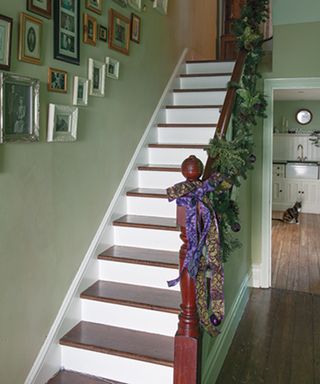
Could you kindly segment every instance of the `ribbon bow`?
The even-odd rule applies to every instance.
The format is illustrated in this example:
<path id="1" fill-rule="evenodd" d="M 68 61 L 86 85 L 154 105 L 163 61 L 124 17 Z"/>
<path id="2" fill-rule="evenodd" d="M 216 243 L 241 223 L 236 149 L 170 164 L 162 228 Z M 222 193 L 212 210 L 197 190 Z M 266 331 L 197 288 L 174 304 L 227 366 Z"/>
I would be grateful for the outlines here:
<path id="1" fill-rule="evenodd" d="M 186 267 L 191 277 L 196 281 L 196 289 L 197 307 L 201 325 L 212 335 L 217 335 L 219 332 L 216 328 L 221 322 L 224 316 L 224 300 L 223 289 L 224 275 L 221 254 L 219 228 L 219 221 L 209 197 L 210 192 L 217 189 L 223 193 L 231 188 L 231 184 L 226 181 L 219 173 L 214 173 L 211 178 L 205 181 L 186 181 L 175 185 L 167 189 L 167 193 L 169 201 L 176 200 L 177 205 L 186 207 L 186 233 L 188 241 L 187 253 L 181 273 Z M 208 306 L 207 302 L 208 290 L 207 285 L 207 279 L 210 279 L 210 302 Z M 180 276 L 176 279 L 168 282 L 169 287 L 175 285 L 180 281 Z"/>

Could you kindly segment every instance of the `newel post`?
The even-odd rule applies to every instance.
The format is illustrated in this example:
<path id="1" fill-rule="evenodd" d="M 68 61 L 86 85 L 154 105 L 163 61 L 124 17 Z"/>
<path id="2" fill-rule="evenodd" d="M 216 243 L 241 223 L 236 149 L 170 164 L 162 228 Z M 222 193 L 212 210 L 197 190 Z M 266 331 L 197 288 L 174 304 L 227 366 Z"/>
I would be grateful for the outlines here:
<path id="1" fill-rule="evenodd" d="M 180 285 L 182 302 L 180 307 L 181 311 L 179 317 L 178 329 L 175 337 L 174 376 L 174 384 L 196 384 L 200 382 L 199 362 L 200 354 L 200 335 L 199 324 L 196 305 L 195 286 L 194 280 L 190 276 L 186 269 L 181 273 Z M 181 167 L 182 173 L 187 180 L 194 181 L 199 179 L 203 170 L 203 165 L 199 159 L 194 156 L 191 156 L 183 162 Z M 180 236 L 183 242 L 180 251 L 180 272 L 184 263 L 187 251 L 186 220 L 186 208 L 177 206 L 177 223 L 180 227 L 181 232 Z"/>

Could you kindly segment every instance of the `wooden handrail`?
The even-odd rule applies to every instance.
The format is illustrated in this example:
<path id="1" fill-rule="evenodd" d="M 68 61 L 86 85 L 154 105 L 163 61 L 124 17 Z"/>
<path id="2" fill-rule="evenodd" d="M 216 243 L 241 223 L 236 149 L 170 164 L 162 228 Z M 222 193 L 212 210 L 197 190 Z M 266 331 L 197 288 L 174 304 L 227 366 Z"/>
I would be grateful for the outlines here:
<path id="1" fill-rule="evenodd" d="M 220 138 L 224 138 L 227 132 L 227 131 L 233 111 L 236 95 L 236 89 L 232 86 L 228 88 L 219 119 L 217 125 L 215 133 Z M 239 83 L 241 79 L 246 58 L 247 54 L 247 51 L 241 49 L 236 60 L 230 82 L 231 84 L 235 83 Z M 212 167 L 214 160 L 212 157 L 208 157 L 205 167 L 204 173 L 202 179 L 205 180 L 209 178 L 212 171 Z"/>

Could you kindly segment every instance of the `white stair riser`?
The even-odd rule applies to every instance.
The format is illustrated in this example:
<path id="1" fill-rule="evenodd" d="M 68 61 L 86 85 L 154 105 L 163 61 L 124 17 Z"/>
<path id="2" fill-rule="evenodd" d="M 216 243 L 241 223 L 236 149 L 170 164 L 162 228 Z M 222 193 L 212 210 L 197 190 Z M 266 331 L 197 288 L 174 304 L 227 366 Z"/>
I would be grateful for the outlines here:
<path id="1" fill-rule="evenodd" d="M 165 189 L 177 183 L 185 180 L 181 172 L 171 172 L 151 171 L 139 171 L 138 175 L 139 179 L 139 188 L 158 188 Z"/>
<path id="2" fill-rule="evenodd" d="M 214 76 L 184 77 L 180 78 L 180 88 L 182 89 L 186 89 L 213 88 L 226 88 L 231 77 L 228 75 L 224 76 Z"/>
<path id="3" fill-rule="evenodd" d="M 208 144 L 211 138 L 214 137 L 215 129 L 214 127 L 204 128 L 197 127 L 193 128 L 189 127 L 185 128 L 171 128 L 165 127 L 167 128 L 158 128 L 158 142 L 161 144 L 171 143 L 192 144 L 196 142 L 200 144 Z"/>
<path id="4" fill-rule="evenodd" d="M 168 384 L 173 382 L 173 368 L 136 360 L 90 351 L 83 349 L 62 346 L 62 359 L 64 369 L 80 372 L 99 377 L 105 377 L 112 380 L 133 384 Z"/>
<path id="5" fill-rule="evenodd" d="M 174 92 L 174 105 L 222 105 L 225 99 L 226 91 L 215 91 L 211 92 L 207 91 L 203 92 L 199 91 L 200 92 Z"/>
<path id="6" fill-rule="evenodd" d="M 176 205 L 175 202 L 169 203 L 167 199 L 161 198 L 134 197 L 127 197 L 127 214 L 137 215 L 152 216 L 167 217 L 176 218 Z"/>
<path id="7" fill-rule="evenodd" d="M 235 62 L 209 62 L 205 63 L 190 63 L 186 65 L 186 73 L 188 74 L 203 73 L 223 73 L 232 72 L 234 67 Z"/>
<path id="8" fill-rule="evenodd" d="M 105 303 L 91 300 L 86 300 L 82 299 L 82 320 L 97 323 L 141 331 L 169 336 L 174 336 L 177 330 L 178 316 L 179 315 L 155 310 L 151 310 L 109 303 Z"/>
<path id="9" fill-rule="evenodd" d="M 167 282 L 176 278 L 179 274 L 178 269 L 165 268 L 143 265 L 127 263 L 124 263 L 101 260 L 100 279 L 103 280 L 127 284 L 134 284 L 149 287 L 180 291 L 179 284 L 171 288 L 168 287 Z"/>
<path id="10" fill-rule="evenodd" d="M 149 148 L 148 152 L 149 154 L 149 164 L 180 164 L 187 158 L 191 155 L 194 155 L 204 162 L 206 161 L 207 155 L 206 151 L 204 149 L 192 148 Z M 195 140 L 194 144 L 198 144 Z"/>
<path id="11" fill-rule="evenodd" d="M 166 122 L 169 123 L 191 123 L 189 124 L 196 123 L 211 123 L 216 124 L 218 121 L 220 115 L 219 108 L 179 108 L 177 109 L 167 109 L 166 114 Z"/>

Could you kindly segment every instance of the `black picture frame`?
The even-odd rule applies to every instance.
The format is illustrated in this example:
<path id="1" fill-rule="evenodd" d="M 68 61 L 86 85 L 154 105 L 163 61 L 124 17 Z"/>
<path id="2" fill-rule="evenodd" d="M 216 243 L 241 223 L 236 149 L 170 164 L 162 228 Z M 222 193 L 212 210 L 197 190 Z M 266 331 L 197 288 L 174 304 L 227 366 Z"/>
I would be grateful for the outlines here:
<path id="1" fill-rule="evenodd" d="M 66 62 L 77 65 L 80 65 L 80 0 L 55 0 L 54 5 L 54 58 Z"/>

